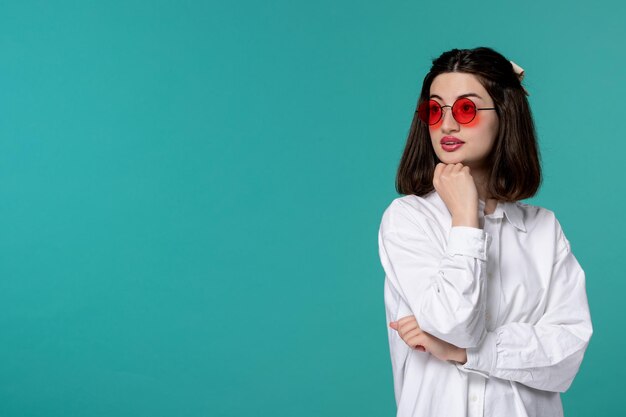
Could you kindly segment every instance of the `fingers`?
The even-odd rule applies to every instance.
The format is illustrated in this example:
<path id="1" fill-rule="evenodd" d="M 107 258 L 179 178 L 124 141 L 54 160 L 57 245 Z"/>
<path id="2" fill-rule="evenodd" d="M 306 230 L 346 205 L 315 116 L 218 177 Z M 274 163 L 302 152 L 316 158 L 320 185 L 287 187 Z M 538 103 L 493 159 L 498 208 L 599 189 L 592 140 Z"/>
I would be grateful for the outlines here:
<path id="1" fill-rule="evenodd" d="M 397 328 L 398 332 L 402 335 L 416 328 L 419 328 L 418 324 L 416 320 L 415 316 L 407 316 L 402 318 L 397 321 Z"/>
<path id="2" fill-rule="evenodd" d="M 466 166 L 461 163 L 451 164 L 446 164 L 440 163 L 437 165 L 444 165 L 444 166 L 440 171 L 440 175 L 449 176 L 460 173 L 462 171 L 468 172 L 469 174 L 470 167 Z"/>
<path id="3" fill-rule="evenodd" d="M 451 347 L 455 349 L 457 348 L 446 342 L 431 335 L 420 328 L 414 316 L 406 316 L 395 322 L 391 322 L 390 326 L 398 331 L 398 334 L 405 344 L 412 349 L 423 352 L 427 352 L 439 358 L 445 358 L 446 352 L 450 351 Z"/>
<path id="4" fill-rule="evenodd" d="M 427 340 L 423 332 L 414 336 L 404 339 L 403 339 L 407 345 L 414 349 L 425 351 L 425 349 L 424 345 L 426 344 Z"/>
<path id="5" fill-rule="evenodd" d="M 405 332 L 410 330 L 416 327 L 419 327 L 415 317 L 416 316 L 406 316 L 395 321 L 389 322 L 389 326 L 395 330 L 399 330 L 401 329 Z"/>
<path id="6" fill-rule="evenodd" d="M 427 350 L 424 346 L 428 341 L 427 334 L 421 330 L 414 316 L 406 316 L 396 321 L 388 323 L 390 327 L 398 332 L 398 334 L 407 345 L 413 349 L 424 352 Z"/>
<path id="7" fill-rule="evenodd" d="M 407 316 L 402 318 L 395 322 L 391 322 L 389 325 L 391 328 L 397 331 L 399 336 L 408 344 L 407 340 L 416 336 L 422 333 L 422 331 L 417 322 L 414 316 Z"/>
<path id="8" fill-rule="evenodd" d="M 401 336 L 403 340 L 409 344 L 409 341 L 413 340 L 422 333 L 421 329 L 419 328 L 415 328 L 409 331 L 408 331 Z"/>
<path id="9" fill-rule="evenodd" d="M 441 174 L 447 165 L 441 162 L 437 164 L 434 171 L 433 178 L 434 181 L 439 179 L 441 175 Z"/>
<path id="10" fill-rule="evenodd" d="M 466 166 L 461 163 L 451 164 L 446 164 L 439 162 L 435 167 L 433 178 L 433 185 L 438 189 L 442 181 L 450 180 L 455 177 L 459 174 L 472 176 L 471 174 L 469 166 Z"/>
<path id="11" fill-rule="evenodd" d="M 400 324 L 397 330 L 399 335 L 404 339 L 406 335 L 414 331 L 418 331 L 421 332 L 421 330 L 418 325 L 416 321 L 412 321 L 401 324 Z"/>
<path id="12" fill-rule="evenodd" d="M 411 315 L 407 316 L 405 316 L 390 323 L 403 324 L 407 322 L 413 320 L 416 321 L 415 316 Z"/>
<path id="13" fill-rule="evenodd" d="M 414 322 L 417 324 L 417 323 L 416 319 L 414 315 L 411 315 L 400 318 L 397 322 L 399 323 L 400 327 L 401 326 L 407 323 Z"/>

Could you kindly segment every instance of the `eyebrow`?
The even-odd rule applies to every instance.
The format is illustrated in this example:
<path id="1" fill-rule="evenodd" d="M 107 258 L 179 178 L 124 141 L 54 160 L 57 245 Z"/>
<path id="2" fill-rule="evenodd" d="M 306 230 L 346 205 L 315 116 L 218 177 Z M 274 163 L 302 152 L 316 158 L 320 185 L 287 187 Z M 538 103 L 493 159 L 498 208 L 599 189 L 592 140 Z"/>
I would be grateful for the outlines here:
<path id="1" fill-rule="evenodd" d="M 470 97 L 474 97 L 478 98 L 482 100 L 483 98 L 477 94 L 475 93 L 468 93 L 457 96 L 457 99 L 461 98 Z M 440 96 L 433 94 L 431 94 L 429 98 L 437 98 L 442 101 L 443 101 L 443 97 L 442 99 Z"/>

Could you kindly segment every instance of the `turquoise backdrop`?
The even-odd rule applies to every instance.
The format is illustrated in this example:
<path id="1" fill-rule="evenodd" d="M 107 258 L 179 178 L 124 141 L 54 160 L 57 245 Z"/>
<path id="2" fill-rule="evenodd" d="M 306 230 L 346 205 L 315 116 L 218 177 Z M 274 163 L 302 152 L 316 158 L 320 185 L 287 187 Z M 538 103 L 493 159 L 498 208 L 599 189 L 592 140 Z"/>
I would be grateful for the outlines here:
<path id="1" fill-rule="evenodd" d="M 378 258 L 377 233 L 382 212 L 396 195 L 393 181 L 422 80 L 433 58 L 453 47 L 491 46 L 524 67 L 540 140 L 545 178 L 540 194 L 530 201 L 555 211 L 587 276 L 587 288 L 595 331 L 581 369 L 571 389 L 563 395 L 566 416 L 614 416 L 624 412 L 622 388 L 626 373 L 622 361 L 625 280 L 624 157 L 626 150 L 621 103 L 626 95 L 624 2 L 598 1 L 584 7 L 568 1 L 541 2 L 295 1 L 22 1 L 0 2 L 0 416 L 300 416 L 392 416 L 395 412 L 382 290 L 384 274 Z"/>

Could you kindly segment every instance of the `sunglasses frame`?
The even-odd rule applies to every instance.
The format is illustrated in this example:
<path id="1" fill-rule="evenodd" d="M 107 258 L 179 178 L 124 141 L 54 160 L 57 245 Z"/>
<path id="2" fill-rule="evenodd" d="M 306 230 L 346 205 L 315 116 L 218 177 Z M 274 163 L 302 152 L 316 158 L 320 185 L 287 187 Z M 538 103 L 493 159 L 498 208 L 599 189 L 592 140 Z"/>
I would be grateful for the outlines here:
<path id="1" fill-rule="evenodd" d="M 477 111 L 484 110 L 496 110 L 496 108 L 478 108 L 474 101 L 467 97 L 458 97 L 452 105 L 442 105 L 434 99 L 430 99 L 421 103 L 416 111 L 415 111 L 418 115 L 418 117 L 421 121 L 430 126 L 434 125 L 440 121 L 444 116 L 444 108 L 447 107 L 451 108 L 452 115 L 455 121 L 460 124 L 467 124 L 472 122 L 476 116 Z M 454 114 L 454 107 L 460 100 L 469 101 L 473 106 L 475 111 L 473 116 L 469 121 L 463 122 L 457 120 Z M 440 116 L 437 120 L 432 123 L 423 120 L 420 114 L 420 107 L 424 105 L 428 105 L 430 109 L 430 102 L 436 103 L 441 109 Z"/>

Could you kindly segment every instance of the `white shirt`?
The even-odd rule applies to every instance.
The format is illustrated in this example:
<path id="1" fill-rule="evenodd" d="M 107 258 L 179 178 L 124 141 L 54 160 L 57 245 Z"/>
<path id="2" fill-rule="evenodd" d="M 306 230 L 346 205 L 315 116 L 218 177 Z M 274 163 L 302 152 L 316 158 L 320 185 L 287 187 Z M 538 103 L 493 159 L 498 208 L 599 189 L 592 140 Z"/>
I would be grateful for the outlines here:
<path id="1" fill-rule="evenodd" d="M 467 364 L 440 360 L 428 353 L 409 348 L 394 329 L 388 328 L 388 332 L 398 417 L 502 417 L 563 416 L 560 394 L 569 388 L 578 370 L 592 333 L 592 328 L 585 286 L 585 274 L 570 249 L 570 245 L 553 213 L 546 209 L 522 203 L 499 203 L 492 214 L 484 215 L 484 201 L 479 202 L 479 228 L 459 226 L 451 227 L 451 216 L 443 200 L 434 191 L 423 197 L 409 195 L 395 199 L 384 212 L 379 231 L 379 253 L 385 273 L 384 298 L 388 323 L 413 314 L 424 331 L 459 347 L 467 348 Z"/>

